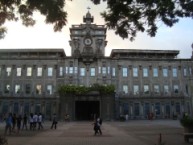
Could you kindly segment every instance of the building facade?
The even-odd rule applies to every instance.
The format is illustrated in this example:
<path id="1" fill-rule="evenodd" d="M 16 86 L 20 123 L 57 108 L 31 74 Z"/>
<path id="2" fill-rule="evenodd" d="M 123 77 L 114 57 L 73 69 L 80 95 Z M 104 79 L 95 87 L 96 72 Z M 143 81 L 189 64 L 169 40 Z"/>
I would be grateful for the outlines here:
<path id="1" fill-rule="evenodd" d="M 70 29 L 70 39 L 69 43 L 71 47 L 71 56 L 66 56 L 64 49 L 0 49 L 0 112 L 1 116 L 9 112 L 18 114 L 31 113 L 43 113 L 46 119 L 50 119 L 52 114 L 56 113 L 60 119 L 64 119 L 65 114 L 69 114 L 72 120 L 87 120 L 92 119 L 95 115 L 99 115 L 106 120 L 118 119 L 122 116 L 128 115 L 128 119 L 147 119 L 149 114 L 153 113 L 156 118 L 171 118 L 175 116 L 182 116 L 185 112 L 192 115 L 192 99 L 193 81 L 192 77 L 193 59 L 182 59 L 176 58 L 180 51 L 172 50 L 143 50 L 121 49 L 114 49 L 109 56 L 105 56 L 105 46 L 107 45 L 106 36 L 106 29 L 104 25 L 97 25 L 92 23 L 94 19 L 88 11 L 83 18 L 83 24 L 77 25 L 73 25 Z M 98 92 L 93 92 L 84 95 L 60 96 L 58 92 L 59 86 L 63 85 L 92 86 L 93 84 L 108 85 L 115 85 L 115 92 L 111 95 L 102 95 Z"/>

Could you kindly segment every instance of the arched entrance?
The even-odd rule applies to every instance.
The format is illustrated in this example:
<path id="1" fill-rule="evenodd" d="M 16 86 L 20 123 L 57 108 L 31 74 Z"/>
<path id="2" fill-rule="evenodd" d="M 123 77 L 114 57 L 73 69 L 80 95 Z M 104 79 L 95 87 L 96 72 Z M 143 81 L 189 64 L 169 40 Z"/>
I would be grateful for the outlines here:
<path id="1" fill-rule="evenodd" d="M 78 120 L 92 120 L 94 119 L 94 115 L 100 115 L 100 102 L 98 101 L 76 101 L 75 104 L 75 119 Z"/>

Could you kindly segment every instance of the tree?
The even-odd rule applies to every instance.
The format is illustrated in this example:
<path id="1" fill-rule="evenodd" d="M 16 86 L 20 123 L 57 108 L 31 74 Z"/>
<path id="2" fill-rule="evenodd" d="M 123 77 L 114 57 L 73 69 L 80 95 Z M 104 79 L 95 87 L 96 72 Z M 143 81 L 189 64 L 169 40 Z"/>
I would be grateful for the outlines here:
<path id="1" fill-rule="evenodd" d="M 54 25 L 54 31 L 61 31 L 62 27 L 66 25 L 67 19 L 67 12 L 64 11 L 65 1 L 66 0 L 0 0 L 0 38 L 4 38 L 7 31 L 6 27 L 3 27 L 3 24 L 7 21 L 5 20 L 12 21 L 16 21 L 19 19 L 21 20 L 23 25 L 28 26 L 32 26 L 35 24 L 35 20 L 33 19 L 33 15 L 36 11 L 41 13 L 41 14 L 45 16 L 45 21 L 47 24 L 51 24 L 50 23 Z"/>
<path id="2" fill-rule="evenodd" d="M 151 37 L 155 36 L 158 28 L 157 23 L 159 21 L 163 22 L 167 26 L 171 27 L 178 22 L 180 18 L 188 17 L 189 18 L 193 18 L 193 0 L 102 0 L 107 3 L 107 10 L 101 13 L 106 23 L 107 28 L 115 30 L 115 33 L 124 39 L 124 38 L 128 38 L 132 41 L 136 36 L 137 32 L 147 32 Z M 66 25 L 67 19 L 67 12 L 64 11 L 65 4 L 65 0 L 25 0 L 25 2 L 21 0 L 0 0 L 0 38 L 4 37 L 6 32 L 6 28 L 2 26 L 6 20 L 15 20 L 21 19 L 24 25 L 28 26 L 32 26 L 36 23 L 33 18 L 33 13 L 38 10 L 46 19 L 46 23 L 54 23 L 54 31 L 60 31 Z M 101 0 L 90 0 L 95 4 L 100 4 Z"/>
<path id="3" fill-rule="evenodd" d="M 140 31 L 142 32 L 146 31 L 151 37 L 155 36 L 157 31 L 158 27 L 156 23 L 161 20 L 165 25 L 171 27 L 180 20 L 178 18 L 189 17 L 193 18 L 193 1 L 191 0 L 107 0 L 108 11 L 107 12 L 103 12 L 102 15 L 105 20 L 106 24 L 109 29 L 114 29 L 116 34 L 117 34 L 124 39 L 125 38 L 130 38 L 131 42 L 136 36 L 136 33 Z"/>

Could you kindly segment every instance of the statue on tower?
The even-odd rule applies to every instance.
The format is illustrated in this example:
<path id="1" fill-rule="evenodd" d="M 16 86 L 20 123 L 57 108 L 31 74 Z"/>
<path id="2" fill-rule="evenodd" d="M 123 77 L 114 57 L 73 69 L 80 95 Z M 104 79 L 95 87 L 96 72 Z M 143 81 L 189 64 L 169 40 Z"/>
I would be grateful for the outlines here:
<path id="1" fill-rule="evenodd" d="M 74 57 L 79 57 L 80 56 L 80 52 L 79 48 L 80 44 L 79 45 L 79 40 L 75 40 L 77 39 L 73 40 L 73 43 L 75 48 L 74 53 Z"/>
<path id="2" fill-rule="evenodd" d="M 87 24 L 91 24 L 92 23 L 94 19 L 93 16 L 92 17 L 89 11 L 90 8 L 88 6 L 87 10 L 88 8 L 88 11 L 86 15 L 86 16 L 83 17 L 83 22 L 85 22 Z"/>
<path id="3" fill-rule="evenodd" d="M 101 39 L 97 39 L 96 42 L 96 46 L 97 50 L 96 51 L 97 55 L 101 55 L 102 54 L 101 49 L 102 43 L 103 45 L 103 40 Z"/>
<path id="4" fill-rule="evenodd" d="M 191 59 L 193 59 L 193 42 L 191 46 L 192 48 L 192 54 Z"/>

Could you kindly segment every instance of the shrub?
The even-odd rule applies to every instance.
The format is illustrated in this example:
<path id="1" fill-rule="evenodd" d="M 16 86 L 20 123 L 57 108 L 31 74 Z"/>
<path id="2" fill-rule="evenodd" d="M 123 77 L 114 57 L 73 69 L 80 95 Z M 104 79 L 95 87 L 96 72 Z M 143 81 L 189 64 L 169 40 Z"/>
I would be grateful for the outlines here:
<path id="1" fill-rule="evenodd" d="M 193 118 L 189 117 L 190 116 L 187 116 L 183 117 L 180 121 L 181 125 L 184 127 L 189 127 L 187 128 L 193 127 Z"/>

